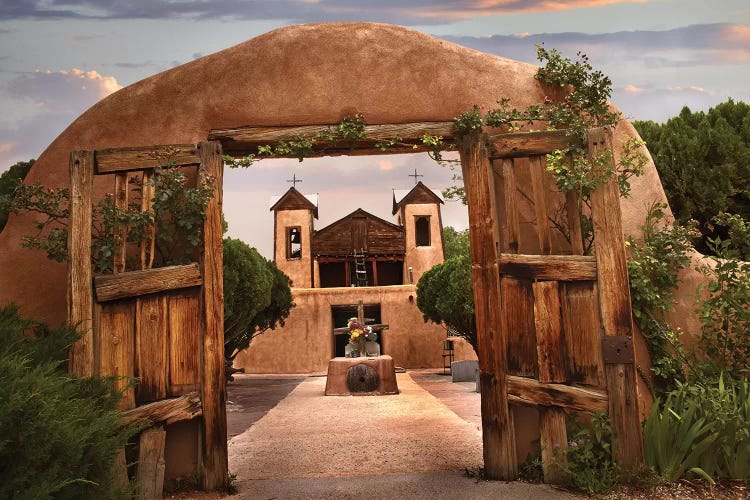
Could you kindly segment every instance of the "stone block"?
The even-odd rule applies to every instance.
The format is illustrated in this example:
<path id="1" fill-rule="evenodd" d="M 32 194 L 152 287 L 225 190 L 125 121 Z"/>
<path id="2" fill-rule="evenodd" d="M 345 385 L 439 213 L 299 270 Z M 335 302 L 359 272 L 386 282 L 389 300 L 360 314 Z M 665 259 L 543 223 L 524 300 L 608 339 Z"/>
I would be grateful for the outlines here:
<path id="1" fill-rule="evenodd" d="M 452 381 L 456 382 L 475 381 L 478 370 L 478 360 L 461 360 L 459 361 L 452 361 L 451 366 Z"/>

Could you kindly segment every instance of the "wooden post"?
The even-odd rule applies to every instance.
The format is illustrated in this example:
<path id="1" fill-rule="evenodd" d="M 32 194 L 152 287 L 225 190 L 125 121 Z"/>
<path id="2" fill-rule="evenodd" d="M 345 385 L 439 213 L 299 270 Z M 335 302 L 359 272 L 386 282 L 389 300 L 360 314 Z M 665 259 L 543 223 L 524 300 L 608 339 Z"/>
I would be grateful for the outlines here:
<path id="1" fill-rule="evenodd" d="M 222 210 L 223 168 L 220 143 L 216 141 L 198 143 L 198 150 L 201 161 L 200 172 L 210 177 L 213 182 L 213 195 L 207 206 L 203 230 L 203 242 L 201 261 L 203 280 L 202 295 L 203 325 L 205 329 L 203 337 L 201 376 L 201 397 L 203 409 L 203 423 L 202 462 L 203 466 L 202 485 L 205 490 L 224 489 L 228 483 L 228 461 L 226 415 L 226 386 L 224 356 L 224 323 L 223 312 L 224 302 L 223 291 Z"/>
<path id="2" fill-rule="evenodd" d="M 113 274 L 125 272 L 127 252 L 127 226 L 120 226 L 114 236 L 115 240 L 115 249 L 113 265 Z M 115 208 L 119 211 L 126 211 L 128 208 L 128 172 L 119 172 L 115 174 L 114 197 Z"/>
<path id="3" fill-rule="evenodd" d="M 631 305 L 618 186 L 616 179 L 612 179 L 591 194 L 595 249 L 598 272 L 598 288 L 602 325 L 606 336 L 616 336 L 629 337 L 631 351 L 633 330 Z M 643 445 L 639 414 L 635 367 L 633 362 L 612 362 L 605 359 L 605 371 L 609 400 L 609 416 L 616 435 L 613 451 L 615 461 L 626 470 L 636 470 L 643 464 Z M 601 128 L 589 130 L 588 137 L 589 156 L 593 156 L 611 150 L 611 130 Z"/>
<path id="4" fill-rule="evenodd" d="M 67 277 L 68 283 L 67 292 L 68 322 L 77 327 L 83 334 L 70 350 L 69 370 L 78 377 L 92 376 L 94 372 L 93 301 L 91 255 L 92 202 L 94 158 L 92 151 L 73 151 L 70 156 L 69 170 L 70 174 L 70 216 L 71 224 L 68 236 L 68 256 L 69 256 Z"/>
<path id="5" fill-rule="evenodd" d="M 547 255 L 551 254 L 551 233 L 549 224 L 547 220 L 547 194 L 544 185 L 544 168 L 542 164 L 542 157 L 538 156 L 529 158 L 530 173 L 532 184 L 532 189 L 537 228 L 538 239 L 541 253 Z"/>
<path id="6" fill-rule="evenodd" d="M 502 171 L 504 194 L 504 205 L 506 218 L 504 239 L 505 250 L 511 253 L 519 253 L 520 243 L 520 232 L 518 208 L 516 203 L 517 193 L 513 159 L 504 159 L 502 162 Z"/>
<path id="7" fill-rule="evenodd" d="M 139 439 L 137 481 L 138 490 L 137 495 L 137 500 L 150 500 L 162 498 L 165 467 L 164 453 L 166 432 L 161 425 L 159 425 L 143 431 Z"/>
<path id="8" fill-rule="evenodd" d="M 144 239 L 140 241 L 140 257 L 141 269 L 151 269 L 154 259 L 155 237 L 155 226 L 153 222 L 147 227 L 144 235 Z M 153 199 L 155 192 L 155 188 L 153 184 L 153 177 L 154 173 L 153 168 L 143 171 L 141 197 L 141 211 L 146 212 L 151 210 L 153 205 Z"/>
<path id="9" fill-rule="evenodd" d="M 540 281 L 532 284 L 534 299 L 534 317 L 536 330 L 539 371 L 539 381 L 550 383 L 567 381 L 565 362 L 566 358 L 562 319 L 559 283 L 555 281 Z M 542 461 L 544 472 L 544 482 L 549 483 L 560 483 L 563 479 L 563 472 L 566 467 L 567 434 L 565 424 L 565 413 L 561 407 L 548 406 L 540 408 L 540 429 Z"/>
<path id="10" fill-rule="evenodd" d="M 514 480 L 517 475 L 517 464 L 513 423 L 507 400 L 506 375 L 506 336 L 501 326 L 500 288 L 496 234 L 497 216 L 492 171 L 488 155 L 486 134 L 464 137 L 460 149 L 460 154 L 469 212 L 473 291 L 474 295 L 480 377 L 484 464 L 488 479 Z"/>

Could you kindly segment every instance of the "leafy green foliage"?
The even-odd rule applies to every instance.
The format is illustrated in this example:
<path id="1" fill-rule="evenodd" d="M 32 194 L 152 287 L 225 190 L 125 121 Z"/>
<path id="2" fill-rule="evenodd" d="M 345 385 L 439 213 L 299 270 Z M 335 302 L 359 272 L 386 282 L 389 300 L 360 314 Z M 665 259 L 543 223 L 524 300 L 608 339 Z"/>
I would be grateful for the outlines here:
<path id="1" fill-rule="evenodd" d="M 455 257 L 466 256 L 470 256 L 470 250 L 469 229 L 457 230 L 450 226 L 446 226 L 443 230 L 443 241 L 445 252 L 445 259 L 447 260 Z"/>
<path id="2" fill-rule="evenodd" d="M 92 234 L 92 261 L 95 271 L 101 273 L 112 270 L 117 236 L 122 228 L 128 228 L 128 242 L 135 243 L 142 241 L 151 225 L 156 225 L 156 266 L 183 264 L 197 259 L 195 253 L 201 241 L 205 211 L 212 194 L 214 180 L 199 174 L 195 187 L 191 185 L 183 169 L 175 168 L 155 169 L 155 174 L 151 182 L 155 189 L 151 210 L 142 212 L 140 208 L 140 196 L 135 196 L 133 202 L 123 209 L 117 207 L 111 194 L 98 201 L 94 211 Z M 13 212 L 31 212 L 44 216 L 36 225 L 37 234 L 24 237 L 22 245 L 27 248 L 34 248 L 46 251 L 48 258 L 60 262 L 67 260 L 67 244 L 69 217 L 69 192 L 68 188 L 52 189 L 37 183 L 31 185 L 17 184 L 10 207 Z M 142 179 L 131 178 L 132 190 L 136 193 L 142 193 Z"/>
<path id="3" fill-rule="evenodd" d="M 698 246 L 699 250 L 705 253 L 711 251 L 707 238 L 727 238 L 728 227 L 725 223 L 712 220 L 717 214 L 725 212 L 737 214 L 746 220 L 750 220 L 750 105 L 730 99 L 707 111 L 692 112 L 687 106 L 677 115 L 661 125 L 650 121 L 637 121 L 633 123 L 643 139 L 647 142 L 671 208 L 677 220 L 684 223 L 692 219 L 698 221 L 698 227 L 703 237 Z M 749 253 L 742 253 L 745 259 L 750 260 Z"/>
<path id="4" fill-rule="evenodd" d="M 750 384 L 745 380 L 736 380 L 721 374 L 715 383 L 678 384 L 677 388 L 667 394 L 664 400 L 655 403 L 644 425 L 645 462 L 666 480 L 676 480 L 690 472 L 713 482 L 713 478 L 750 479 Z"/>
<path id="5" fill-rule="evenodd" d="M 699 301 L 698 313 L 702 324 L 700 343 L 704 370 L 716 372 L 728 372 L 734 377 L 746 376 L 750 371 L 750 262 L 739 261 L 736 257 L 741 253 L 732 240 L 725 240 L 718 237 L 706 240 L 710 249 L 717 257 L 713 257 L 713 266 L 705 266 L 701 269 L 709 280 L 703 290 L 707 296 Z M 720 220 L 733 220 L 733 232 L 740 245 L 746 244 L 750 237 L 750 225 L 740 219 L 731 219 L 721 215 Z"/>
<path id="6" fill-rule="evenodd" d="M 678 273 L 690 264 L 688 253 L 692 248 L 692 241 L 699 235 L 693 226 L 671 225 L 665 222 L 666 205 L 655 203 L 649 208 L 645 222 L 641 225 L 642 237 L 639 241 L 632 236 L 628 238 L 630 256 L 627 263 L 630 282 L 631 298 L 634 319 L 640 328 L 647 342 L 657 389 L 661 391 L 672 389 L 676 381 L 685 379 L 683 363 L 685 359 L 680 343 L 679 333 L 670 328 L 664 318 L 664 314 L 674 310 L 674 293 L 678 285 Z"/>
<path id="7" fill-rule="evenodd" d="M 223 242 L 223 259 L 225 354 L 225 358 L 230 362 L 243 350 L 248 348 L 253 338 L 269 330 L 284 325 L 284 321 L 293 306 L 289 278 L 276 267 L 275 263 L 268 261 L 255 250 L 240 240 L 227 238 Z"/>
<path id="8" fill-rule="evenodd" d="M 580 491 L 590 494 L 604 493 L 614 488 L 619 481 L 621 476 L 619 468 L 612 459 L 612 444 L 614 436 L 611 424 L 606 414 L 590 413 L 591 422 L 588 426 L 575 423 L 570 435 L 574 436 L 569 440 L 567 454 L 568 466 L 565 476 L 567 485 Z"/>
<path id="9" fill-rule="evenodd" d="M 48 329 L 43 325 L 20 318 L 17 306 L 10 305 L 0 308 L 0 399 L 0 478 L 0 498 L 76 499 L 131 498 L 133 493 L 126 486 L 118 486 L 114 474 L 114 462 L 119 450 L 123 448 L 136 429 L 120 428 L 116 405 L 122 395 L 115 391 L 111 380 L 98 378 L 73 379 L 63 371 L 68 347 L 79 337 L 73 328 Z"/>
<path id="10" fill-rule="evenodd" d="M 478 105 L 474 105 L 470 110 L 463 113 L 454 118 L 454 129 L 457 136 L 460 137 L 480 132 L 484 123 L 481 114 L 480 109 Z"/>
<path id="11" fill-rule="evenodd" d="M 471 272 L 471 260 L 467 254 L 449 259 L 424 273 L 417 284 L 417 306 L 423 314 L 424 322 L 431 321 L 440 324 L 444 324 L 448 330 L 449 334 L 465 338 L 477 352 L 476 324 L 474 313 L 474 305 Z"/>
<path id="12" fill-rule="evenodd" d="M 0 175 L 0 232 L 7 223 L 7 219 L 11 211 L 11 201 L 15 190 L 19 183 L 23 182 L 26 176 L 35 162 L 34 158 L 26 162 L 18 162 L 13 165 L 6 171 Z"/>

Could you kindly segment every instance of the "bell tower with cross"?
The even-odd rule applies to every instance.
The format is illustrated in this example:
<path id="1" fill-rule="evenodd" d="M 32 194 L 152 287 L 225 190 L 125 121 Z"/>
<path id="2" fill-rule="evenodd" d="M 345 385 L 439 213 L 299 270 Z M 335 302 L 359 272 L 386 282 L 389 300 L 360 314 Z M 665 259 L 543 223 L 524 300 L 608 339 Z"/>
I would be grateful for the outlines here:
<path id="1" fill-rule="evenodd" d="M 314 221 L 318 216 L 318 208 L 317 195 L 304 194 L 295 187 L 303 181 L 297 178 L 296 173 L 286 182 L 293 185 L 283 195 L 272 197 L 270 210 L 274 212 L 274 260 L 278 268 L 289 276 L 294 287 L 309 288 L 314 286 L 313 275 L 312 240 L 314 228 Z"/>

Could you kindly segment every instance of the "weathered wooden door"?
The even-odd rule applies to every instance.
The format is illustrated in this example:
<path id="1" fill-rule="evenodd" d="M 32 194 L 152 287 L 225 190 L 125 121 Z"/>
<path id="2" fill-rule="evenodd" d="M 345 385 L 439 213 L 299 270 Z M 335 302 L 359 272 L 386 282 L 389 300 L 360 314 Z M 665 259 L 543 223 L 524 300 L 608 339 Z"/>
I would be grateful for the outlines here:
<path id="1" fill-rule="evenodd" d="M 71 197 L 71 221 L 69 237 L 68 318 L 71 323 L 80 325 L 83 335 L 71 351 L 70 370 L 78 376 L 105 375 L 121 376 L 120 386 L 124 389 L 132 378 L 138 379 L 134 389 L 127 389 L 121 405 L 127 420 L 150 420 L 155 426 L 141 434 L 138 479 L 142 497 L 160 496 L 164 472 L 165 425 L 199 416 L 198 425 L 193 426 L 197 448 L 194 457 L 183 457 L 197 464 L 204 488 L 211 490 L 225 487 L 228 478 L 223 333 L 222 237 L 221 204 L 223 166 L 219 142 L 205 142 L 197 145 L 176 145 L 73 152 L 70 159 Z M 127 227 L 116 235 L 112 274 L 94 276 L 92 269 L 92 233 L 95 175 L 112 177 L 114 203 L 117 208 L 125 209 L 133 192 L 128 183 L 136 178 L 142 186 L 137 194 L 141 212 L 150 210 L 154 194 L 153 177 L 155 168 L 166 167 L 198 167 L 198 172 L 211 180 L 212 196 L 207 206 L 197 261 L 186 265 L 152 268 L 155 233 L 152 225 L 136 248 L 127 244 Z M 131 261 L 136 269 L 125 269 L 128 255 Z"/>
<path id="2" fill-rule="evenodd" d="M 546 154 L 571 144 L 565 131 L 473 136 L 465 138 L 460 151 L 469 212 L 474 294 L 478 334 L 485 468 L 492 478 L 515 479 L 517 463 L 512 409 L 516 405 L 529 405 L 539 410 L 542 455 L 546 481 L 559 481 L 559 466 L 564 464 L 567 445 L 565 414 L 569 411 L 607 411 L 616 435 L 613 458 L 627 470 L 640 465 L 643 453 L 633 355 L 631 307 L 617 181 L 613 179 L 592 193 L 590 214 L 593 225 L 593 247 L 585 249 L 576 195 L 559 193 L 545 168 Z M 586 145 L 590 157 L 612 147 L 608 129 L 590 129 Z"/>

